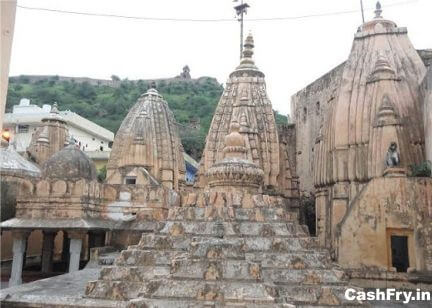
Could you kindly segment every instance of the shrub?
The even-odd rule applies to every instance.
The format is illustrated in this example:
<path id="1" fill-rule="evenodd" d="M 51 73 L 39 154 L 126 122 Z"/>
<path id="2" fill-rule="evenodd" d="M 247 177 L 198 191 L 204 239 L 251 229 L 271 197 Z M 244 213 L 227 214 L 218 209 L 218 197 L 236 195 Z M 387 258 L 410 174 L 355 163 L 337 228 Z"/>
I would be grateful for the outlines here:
<path id="1" fill-rule="evenodd" d="M 410 166 L 411 170 L 411 172 L 410 176 L 415 177 L 431 177 L 432 173 L 431 172 L 431 162 L 429 161 L 425 161 L 419 164 L 414 164 Z"/>

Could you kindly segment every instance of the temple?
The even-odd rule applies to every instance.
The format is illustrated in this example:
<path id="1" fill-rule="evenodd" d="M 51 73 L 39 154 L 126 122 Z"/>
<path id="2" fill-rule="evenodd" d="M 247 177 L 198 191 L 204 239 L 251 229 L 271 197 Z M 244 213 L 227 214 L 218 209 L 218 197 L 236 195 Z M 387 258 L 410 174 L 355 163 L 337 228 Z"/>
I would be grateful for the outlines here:
<path id="1" fill-rule="evenodd" d="M 59 111 L 56 102 L 51 109 L 49 116 L 42 119 L 42 124 L 32 136 L 29 147 L 27 148 L 26 153 L 29 159 L 37 164 L 41 165 L 54 154 L 61 150 L 64 146 L 68 144 L 68 131 L 65 124 L 65 120 L 59 115 Z"/>
<path id="2" fill-rule="evenodd" d="M 271 102 L 267 96 L 264 75 L 256 66 L 253 59 L 254 40 L 251 34 L 246 37 L 241 62 L 230 75 L 213 117 L 194 186 L 185 184 L 192 181 L 186 173 L 183 148 L 172 112 L 154 84 L 141 95 L 124 120 L 114 139 L 105 181 L 98 181 L 93 163 L 68 134 L 55 108 L 34 134 L 26 161 L 10 148 L 1 150 L 11 163 L 2 163 L 0 172 L 10 177 L 17 190 L 15 213 L 1 223 L 2 230 L 11 231 L 13 238 L 13 259 L 9 287 L 0 292 L 0 299 L 9 307 L 213 307 L 354 307 L 371 305 L 367 300 L 350 300 L 344 293 L 350 288 L 357 291 L 373 287 L 431 291 L 431 173 L 431 150 L 431 53 L 420 51 L 415 50 L 408 39 L 407 30 L 384 18 L 378 2 L 374 19 L 358 27 L 348 60 L 292 97 L 294 123 L 277 126 Z M 60 247 L 60 258 L 67 266 L 68 274 L 22 284 L 22 273 L 30 238 L 36 231 L 44 234 L 40 268 L 45 274 L 52 271 L 55 247 Z"/>
<path id="3" fill-rule="evenodd" d="M 178 190 L 185 184 L 185 165 L 183 155 L 183 148 L 175 127 L 174 117 L 167 104 L 155 88 L 151 88 L 139 98 L 137 102 L 131 109 L 121 125 L 115 137 L 110 158 L 107 167 L 107 184 L 148 184 L 152 182 L 160 183 L 166 187 Z"/>
<path id="4" fill-rule="evenodd" d="M 246 154 L 249 160 L 258 165 L 264 171 L 264 180 L 262 188 L 269 189 L 279 189 L 277 179 L 280 167 L 279 162 L 279 153 L 278 134 L 271 103 L 266 93 L 266 87 L 263 73 L 256 67 L 252 58 L 253 54 L 254 42 L 252 36 L 248 35 L 245 41 L 243 56 L 238 67 L 230 75 L 223 94 L 219 102 L 213 118 L 207 138 L 199 173 L 198 187 L 206 187 L 207 181 L 203 171 L 208 169 L 217 161 L 223 157 L 224 139 L 227 134 L 231 122 L 234 118 L 239 122 L 240 132 L 244 137 L 246 145 Z"/>
<path id="5" fill-rule="evenodd" d="M 292 98 L 292 106 L 296 116 L 297 132 L 303 139 L 298 139 L 298 147 L 309 151 L 298 156 L 298 166 L 309 164 L 308 169 L 299 169 L 302 195 L 314 194 L 316 211 L 316 230 L 321 246 L 329 248 L 334 259 L 349 270 L 353 278 L 364 280 L 367 286 L 372 279 L 384 284 L 385 276 L 390 277 L 395 281 L 406 281 L 428 274 L 431 270 L 431 178 L 417 172 L 417 167 L 431 165 L 431 155 L 425 143 L 431 133 L 431 112 L 425 110 L 432 102 L 425 103 L 425 96 L 429 93 L 420 91 L 421 85 L 430 74 L 426 72 L 431 64 L 431 52 L 415 50 L 409 40 L 406 28 L 399 27 L 392 21 L 382 18 L 381 3 L 377 3 L 374 19 L 365 23 L 357 30 L 348 60 Z M 307 137 L 306 132 L 314 132 Z M 430 130 L 425 129 L 430 124 Z"/>

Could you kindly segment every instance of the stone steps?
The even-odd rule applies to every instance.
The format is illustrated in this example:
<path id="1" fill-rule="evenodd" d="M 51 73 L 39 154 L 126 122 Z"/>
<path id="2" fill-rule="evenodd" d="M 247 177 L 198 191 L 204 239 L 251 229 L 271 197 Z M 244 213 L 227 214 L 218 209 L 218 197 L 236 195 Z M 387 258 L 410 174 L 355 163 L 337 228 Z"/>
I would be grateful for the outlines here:
<path id="1" fill-rule="evenodd" d="M 179 301 L 183 304 L 176 308 L 194 304 L 190 307 L 208 307 L 205 305 L 220 305 L 226 307 L 233 305 L 241 305 L 238 307 L 256 307 L 252 305 L 260 307 L 283 307 L 278 305 L 286 303 L 298 307 L 303 306 L 307 307 L 316 306 L 330 307 L 335 306 L 342 307 L 363 305 L 363 303 L 345 300 L 344 293 L 347 287 L 343 285 L 331 285 L 327 284 L 317 285 L 276 285 L 271 283 L 253 282 L 241 282 L 232 280 L 214 281 L 176 279 L 156 279 L 141 282 L 133 281 L 98 281 L 89 283 L 86 291 L 87 295 L 93 298 L 100 298 L 123 301 L 139 299 L 138 303 L 158 303 L 163 307 L 174 307 L 160 304 L 171 304 Z"/>
<path id="2" fill-rule="evenodd" d="M 181 258 L 185 258 L 188 256 L 187 252 L 176 250 L 162 250 L 164 251 L 152 250 L 129 249 L 121 252 L 120 256 L 116 259 L 115 264 L 118 266 L 147 266 L 166 265 L 170 265 L 172 261 Z"/>
<path id="3" fill-rule="evenodd" d="M 173 263 L 170 277 L 174 279 L 182 279 L 186 280 L 191 279 L 217 280 L 248 281 L 271 281 L 276 284 L 295 284 L 302 283 L 303 285 L 312 284 L 340 284 L 346 282 L 344 272 L 337 269 L 300 269 L 278 268 L 263 268 L 257 263 L 251 263 L 244 260 L 225 260 L 221 261 L 199 260 L 193 260 L 189 259 L 177 261 Z"/>
<path id="4" fill-rule="evenodd" d="M 215 237 L 223 235 L 226 237 L 236 236 L 247 237 L 254 237 L 258 236 L 263 237 L 305 237 L 309 236 L 307 227 L 293 222 L 257 222 L 253 221 L 235 222 L 201 221 L 168 221 L 161 230 L 156 231 L 160 234 L 181 235 L 187 235 Z"/>
<path id="5" fill-rule="evenodd" d="M 188 300 L 155 299 L 139 299 L 131 300 L 130 308 L 174 308 L 172 307 L 181 308 L 223 308 L 277 308 L 308 308 L 313 307 L 318 308 L 327 307 L 325 308 L 334 307 L 341 307 L 341 305 L 330 306 L 306 304 L 300 304 L 299 302 L 296 306 L 292 304 L 282 303 L 269 303 L 265 304 L 243 303 L 222 303 L 211 301 L 202 302 L 198 301 Z M 360 307 L 360 305 L 350 303 L 343 306 L 349 308 L 356 307 Z"/>
<path id="6" fill-rule="evenodd" d="M 344 293 L 347 288 L 346 284 L 342 286 L 332 285 L 333 286 L 325 285 L 311 285 L 307 286 L 299 285 L 295 286 L 284 285 L 278 286 L 277 290 L 281 301 L 294 304 L 298 307 L 307 307 L 316 306 L 327 307 L 331 306 L 346 307 L 359 306 L 365 304 L 355 301 L 350 301 L 345 298 Z M 350 287 L 354 289 L 361 289 L 354 287 Z"/>
<path id="7" fill-rule="evenodd" d="M 318 239 L 309 236 L 307 228 L 294 221 L 284 221 L 282 217 L 288 218 L 280 208 L 260 208 L 259 215 L 257 209 L 212 208 L 183 208 L 179 207 L 170 209 L 169 220 L 152 233 L 144 233 L 138 243 L 121 252 L 114 265 L 103 269 L 98 280 L 87 283 L 86 293 L 87 297 L 125 301 L 129 301 L 128 307 L 189 307 L 258 307 L 327 306 L 345 306 L 358 304 L 345 301 L 344 292 L 347 281 L 345 273 L 331 262 L 328 250 L 319 247 Z"/>
<path id="8" fill-rule="evenodd" d="M 206 257 L 213 254 L 226 258 L 239 258 L 244 259 L 247 252 L 251 258 L 254 253 L 271 253 L 276 254 L 297 252 L 308 255 L 320 253 L 320 255 L 327 254 L 327 250 L 319 248 L 312 250 L 312 248 L 318 247 L 316 238 L 306 237 L 285 238 L 277 237 L 266 237 L 268 238 L 256 237 L 245 238 L 239 237 L 219 238 L 179 236 L 175 237 L 170 237 L 169 235 L 151 234 L 144 234 L 137 245 L 131 246 L 127 250 L 123 251 L 118 259 L 126 260 L 135 251 L 158 251 L 159 255 L 163 251 L 170 251 L 174 253 L 188 252 L 191 258 L 199 258 Z M 166 257 L 173 257 L 171 253 Z M 129 262 L 130 265 L 134 264 Z"/>
<path id="9" fill-rule="evenodd" d="M 282 253 L 271 253 L 267 252 L 253 253 L 245 253 L 245 260 L 249 262 L 253 262 L 258 263 L 263 267 L 283 268 L 290 269 L 297 269 L 314 268 L 318 269 L 329 268 L 331 261 L 328 251 L 312 253 L 309 250 L 309 253 L 298 252 Z"/>
<path id="10" fill-rule="evenodd" d="M 213 207 L 176 207 L 169 210 L 167 220 L 174 221 L 212 221 L 216 220 L 229 221 L 235 221 L 239 222 L 246 221 L 254 221 L 261 222 L 259 221 L 276 222 L 298 222 L 298 211 L 288 211 L 285 207 L 265 208 L 219 208 L 217 209 Z"/>
<path id="11" fill-rule="evenodd" d="M 211 300 L 215 301 L 236 302 L 263 303 L 275 303 L 275 298 L 276 287 L 271 284 L 231 281 L 217 281 L 189 280 L 181 280 L 172 279 L 168 280 L 160 280 L 158 287 L 151 290 L 149 288 L 139 296 L 149 298 L 165 298 L 198 300 L 202 301 Z"/>
<path id="12" fill-rule="evenodd" d="M 170 275 L 171 267 L 167 265 L 164 266 L 160 265 L 154 266 L 140 266 L 122 267 L 116 266 L 106 267 L 101 270 L 99 279 L 107 281 L 123 281 L 142 282 L 146 280 L 155 279 L 163 277 Z"/>
<path id="13" fill-rule="evenodd" d="M 199 251 L 204 251 L 207 249 L 219 247 L 226 249 L 233 249 L 238 250 L 244 253 L 251 252 L 266 252 L 283 253 L 298 252 L 313 253 L 327 251 L 324 249 L 318 248 L 319 246 L 316 238 L 306 237 L 298 237 L 290 238 L 278 237 L 230 237 L 222 239 L 199 237 L 192 238 L 191 247 L 192 245 L 192 256 Z M 218 239 L 221 242 L 218 244 Z"/>
<path id="14" fill-rule="evenodd" d="M 261 304 L 247 303 L 224 303 L 212 301 L 199 301 L 195 300 L 175 299 L 145 299 L 140 298 L 131 300 L 129 308 L 174 308 L 172 307 L 181 308 L 219 308 L 223 307 L 228 308 L 290 308 L 295 306 L 290 306 L 281 304 L 271 303 Z"/>

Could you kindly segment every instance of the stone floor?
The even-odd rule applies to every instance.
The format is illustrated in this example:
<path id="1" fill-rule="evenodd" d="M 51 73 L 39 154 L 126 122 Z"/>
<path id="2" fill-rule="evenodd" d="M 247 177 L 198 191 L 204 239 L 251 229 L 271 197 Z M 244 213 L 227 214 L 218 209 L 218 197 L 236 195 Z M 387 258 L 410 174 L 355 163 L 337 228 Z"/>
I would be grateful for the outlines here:
<path id="1" fill-rule="evenodd" d="M 54 307 L 119 307 L 118 303 L 104 300 L 94 300 L 83 297 L 87 281 L 97 279 L 101 268 L 92 268 L 90 269 L 84 269 L 76 272 L 36 281 L 5 289 L 0 291 L 0 299 L 2 303 L 2 307 L 45 307 L 49 306 Z"/>

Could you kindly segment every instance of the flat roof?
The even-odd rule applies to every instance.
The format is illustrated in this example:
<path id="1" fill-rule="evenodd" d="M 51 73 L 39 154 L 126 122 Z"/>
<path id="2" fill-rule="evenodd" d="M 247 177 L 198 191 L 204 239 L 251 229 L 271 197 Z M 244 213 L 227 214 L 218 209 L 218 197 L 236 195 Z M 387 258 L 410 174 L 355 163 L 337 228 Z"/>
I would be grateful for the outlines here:
<path id="1" fill-rule="evenodd" d="M 60 111 L 59 114 L 66 122 L 70 126 L 80 129 L 107 141 L 114 141 L 114 133 L 91 121 L 71 111 Z M 50 113 L 46 112 L 47 113 L 5 113 L 4 118 L 4 125 L 17 124 L 23 124 L 28 125 L 30 124 L 41 125 L 43 118 L 49 117 Z"/>

